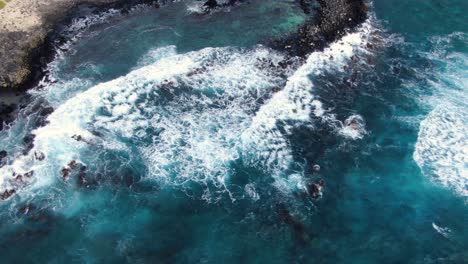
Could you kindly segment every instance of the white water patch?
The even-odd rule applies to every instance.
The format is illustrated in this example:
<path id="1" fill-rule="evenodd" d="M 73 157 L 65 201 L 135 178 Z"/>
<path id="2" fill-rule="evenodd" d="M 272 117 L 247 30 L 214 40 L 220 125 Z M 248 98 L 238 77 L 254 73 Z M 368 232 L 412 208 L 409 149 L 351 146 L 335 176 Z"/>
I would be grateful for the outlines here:
<path id="1" fill-rule="evenodd" d="M 155 63 L 161 59 L 164 58 L 171 56 L 175 56 L 177 54 L 177 50 L 176 46 L 172 45 L 168 46 L 156 48 L 152 49 L 145 54 L 137 63 L 137 67 L 132 70 L 134 70 L 141 67 L 150 65 Z"/>
<path id="2" fill-rule="evenodd" d="M 443 227 L 439 226 L 433 222 L 432 225 L 433 228 L 440 234 L 444 237 L 448 239 L 450 238 L 452 231 L 447 227 Z"/>
<path id="3" fill-rule="evenodd" d="M 260 199 L 260 196 L 256 190 L 255 185 L 251 183 L 245 185 L 244 189 L 247 195 L 254 201 L 256 201 Z"/>
<path id="4" fill-rule="evenodd" d="M 206 7 L 204 5 L 205 2 L 203 1 L 189 1 L 187 4 L 186 9 L 189 14 L 199 14 L 197 15 L 205 14 L 207 11 Z"/>
<path id="5" fill-rule="evenodd" d="M 252 124 L 242 135 L 244 160 L 254 166 L 258 166 L 272 174 L 275 179 L 278 188 L 287 192 L 295 188 L 305 188 L 303 172 L 293 170 L 294 161 L 288 141 L 286 137 L 291 134 L 291 130 L 298 125 L 311 125 L 311 114 L 321 118 L 331 123 L 337 123 L 337 131 L 345 137 L 360 138 L 365 131 L 362 124 L 352 132 L 347 126 L 336 120 L 335 115 L 322 107 L 322 103 L 314 97 L 311 76 L 317 75 L 326 70 L 334 70 L 341 69 L 357 51 L 366 52 L 364 49 L 368 34 L 371 30 L 370 22 L 366 21 L 355 33 L 351 33 L 345 36 L 340 40 L 333 43 L 322 52 L 314 52 L 308 58 L 305 64 L 298 69 L 288 80 L 284 89 L 275 94 L 269 102 L 261 107 L 253 119 Z"/>
<path id="6" fill-rule="evenodd" d="M 181 55 L 174 55 L 170 52 L 162 53 L 168 57 L 161 58 L 153 64 L 143 67 L 115 80 L 97 85 L 82 93 L 78 94 L 59 106 L 48 118 L 49 124 L 34 131 L 34 146 L 29 155 L 23 156 L 0 170 L 0 175 L 11 179 L 13 173 L 22 174 L 33 170 L 35 174 L 34 181 L 36 187 L 44 186 L 61 177 L 60 170 L 73 160 L 86 165 L 97 162 L 97 152 L 116 150 L 129 152 L 134 145 L 139 152 L 130 154 L 140 156 L 147 164 L 148 177 L 158 179 L 174 185 L 182 185 L 187 182 L 212 183 L 221 188 L 226 188 L 226 178 L 230 173 L 230 163 L 240 158 L 240 135 L 250 124 L 252 115 L 257 107 L 257 101 L 271 93 L 274 87 L 281 85 L 282 79 L 262 66 L 262 60 L 268 60 L 275 64 L 282 60 L 282 56 L 262 47 L 248 51 L 231 48 L 209 48 Z M 39 161 L 34 158 L 34 152 L 45 153 L 45 161 Z M 79 141 L 72 139 L 76 134 L 83 138 Z M 105 135 L 96 136 L 94 131 L 104 132 Z"/>
<path id="7" fill-rule="evenodd" d="M 433 181 L 453 190 L 463 196 L 468 196 L 468 138 L 467 134 L 468 128 L 467 124 L 468 120 L 466 109 L 453 106 L 444 106 L 442 105 L 433 110 L 421 124 L 417 142 L 414 154 L 414 158 L 424 174 L 430 176 Z"/>
<path id="8" fill-rule="evenodd" d="M 420 55 L 431 60 L 439 70 L 433 78 L 428 78 L 428 82 L 432 89 L 433 95 L 429 97 L 422 97 L 420 103 L 425 106 L 429 105 L 429 107 L 433 108 L 438 105 L 445 104 L 452 104 L 466 107 L 468 86 L 468 56 L 460 46 L 466 47 L 468 40 L 468 33 L 456 32 L 445 36 L 433 37 L 429 40 L 433 46 L 430 51 L 420 52 Z"/>
<path id="9" fill-rule="evenodd" d="M 269 50 L 262 48 L 240 53 L 234 49 L 207 49 L 200 51 L 206 54 L 206 58 L 190 76 L 178 79 L 177 87 L 190 87 L 193 91 L 179 96 L 176 100 L 152 109 L 147 109 L 152 117 L 149 126 L 155 131 L 159 131 L 158 136 L 153 136 L 151 144 L 140 147 L 144 157 L 148 160 L 151 175 L 169 180 L 173 184 L 182 185 L 188 182 L 196 182 L 205 184 L 210 182 L 223 189 L 226 181 L 231 174 L 231 164 L 240 158 L 241 153 L 240 138 L 241 133 L 250 125 L 252 116 L 257 106 L 257 100 L 271 93 L 273 88 L 281 84 L 282 80 L 257 64 L 262 59 L 269 59 L 276 63 L 280 61 L 282 57 Z M 175 80 L 169 80 L 176 85 Z"/>
<path id="10" fill-rule="evenodd" d="M 193 61 L 187 57 L 176 57 L 169 61 L 164 62 L 164 70 L 158 69 L 153 69 L 157 66 L 149 66 L 112 81 L 98 85 L 70 99 L 64 103 L 51 114 L 48 118 L 49 124 L 34 131 L 33 134 L 35 135 L 34 146 L 29 155 L 23 156 L 17 159 L 11 165 L 0 168 L 0 176 L 2 180 L 6 178 L 11 178 L 14 173 L 19 174 L 23 174 L 31 171 L 35 172 L 34 182 L 36 187 L 50 184 L 59 174 L 60 170 L 73 160 L 80 161 L 80 152 L 87 148 L 88 144 L 74 140 L 71 136 L 78 135 L 82 136 L 88 143 L 99 140 L 87 129 L 92 127 L 93 118 L 101 107 L 105 107 L 106 98 L 116 94 L 122 95 L 131 100 L 133 98 L 129 92 L 140 89 L 145 85 L 153 81 L 160 81 L 173 75 L 186 73 L 193 64 Z M 46 161 L 39 161 L 34 158 L 34 152 L 45 153 Z M 122 146 L 122 144 L 114 144 L 107 142 L 104 146 Z"/>

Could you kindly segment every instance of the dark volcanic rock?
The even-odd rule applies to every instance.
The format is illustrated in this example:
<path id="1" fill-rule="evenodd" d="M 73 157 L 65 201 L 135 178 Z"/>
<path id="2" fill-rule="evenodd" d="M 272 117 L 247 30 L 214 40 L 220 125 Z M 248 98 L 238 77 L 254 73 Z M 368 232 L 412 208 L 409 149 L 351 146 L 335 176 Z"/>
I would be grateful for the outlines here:
<path id="1" fill-rule="evenodd" d="M 23 138 L 23 141 L 25 148 L 23 152 L 25 155 L 34 147 L 34 143 L 35 135 L 31 134 L 29 134 Z"/>
<path id="2" fill-rule="evenodd" d="M 313 6 L 313 5 L 315 1 L 309 0 L 299 0 L 300 6 L 304 13 L 306 14 L 310 14 L 312 10 Z"/>
<path id="3" fill-rule="evenodd" d="M 244 2 L 245 0 L 207 0 L 204 4 L 205 7 L 209 10 L 209 9 L 213 9 L 219 7 L 224 7 L 231 6 L 237 3 L 238 2 Z"/>
<path id="4" fill-rule="evenodd" d="M 42 117 L 46 117 L 51 114 L 54 110 L 54 108 L 52 107 L 44 107 L 40 110 L 39 115 Z"/>
<path id="5" fill-rule="evenodd" d="M 347 31 L 351 30 L 366 20 L 368 6 L 361 0 L 318 0 L 319 6 L 315 15 L 311 18 L 309 22 L 301 26 L 297 32 L 286 38 L 278 41 L 273 41 L 271 44 L 273 48 L 282 49 L 286 49 L 291 55 L 304 57 L 311 52 L 324 49 L 329 44 L 345 35 Z M 300 1 L 305 13 L 307 10 L 307 1 Z"/>
<path id="6" fill-rule="evenodd" d="M 205 2 L 204 6 L 208 8 L 214 8 L 218 6 L 218 4 L 216 0 L 209 0 Z"/>
<path id="7" fill-rule="evenodd" d="M 300 222 L 293 216 L 285 205 L 280 203 L 276 205 L 276 210 L 280 220 L 284 223 L 288 225 L 293 229 L 295 237 L 296 237 L 297 241 L 303 244 L 308 240 L 308 235 L 306 231 L 305 226 Z"/>
<path id="8" fill-rule="evenodd" d="M 16 109 L 16 105 L 8 105 L 0 102 L 0 131 L 3 130 L 4 126 L 10 124 L 15 119 L 15 115 L 14 114 Z"/>
<path id="9" fill-rule="evenodd" d="M 6 163 L 7 152 L 5 150 L 1 150 L 3 151 L 0 151 L 0 168 L 4 166 Z"/>
<path id="10" fill-rule="evenodd" d="M 53 113 L 54 109 L 53 107 L 41 106 L 38 112 L 38 119 L 36 122 L 36 127 L 41 127 L 46 125 L 49 123 L 47 119 L 48 116 L 52 113 Z"/>
<path id="11" fill-rule="evenodd" d="M 0 195 L 0 199 L 2 200 L 6 200 L 8 199 L 16 193 L 16 190 L 12 189 L 10 190 L 6 190 L 2 193 Z"/>

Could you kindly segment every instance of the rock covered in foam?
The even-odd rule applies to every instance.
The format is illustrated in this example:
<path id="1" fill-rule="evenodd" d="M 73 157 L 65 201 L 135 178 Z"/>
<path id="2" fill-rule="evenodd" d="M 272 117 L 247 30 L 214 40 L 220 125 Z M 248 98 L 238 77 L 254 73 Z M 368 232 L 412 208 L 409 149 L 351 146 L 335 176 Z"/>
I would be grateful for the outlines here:
<path id="1" fill-rule="evenodd" d="M 339 131 L 339 133 L 343 136 L 354 140 L 363 138 L 366 132 L 364 119 L 359 115 L 351 115 L 351 116 L 347 118 L 344 122 L 342 127 Z"/>

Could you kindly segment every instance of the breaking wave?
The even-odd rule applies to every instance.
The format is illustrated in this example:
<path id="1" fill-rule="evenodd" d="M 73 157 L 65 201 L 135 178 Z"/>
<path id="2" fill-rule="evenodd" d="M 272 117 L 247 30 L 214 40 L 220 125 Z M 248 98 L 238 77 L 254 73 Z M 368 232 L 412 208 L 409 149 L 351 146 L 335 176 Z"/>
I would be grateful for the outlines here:
<path id="1" fill-rule="evenodd" d="M 468 131 L 466 109 L 452 106 L 439 106 L 429 114 L 429 115 L 421 124 L 414 155 L 414 159 L 421 168 L 424 174 L 429 175 L 434 181 L 454 190 L 463 196 L 468 196 L 468 138 L 465 131 Z"/>
<path id="2" fill-rule="evenodd" d="M 436 93 L 426 100 L 433 109 L 421 123 L 414 154 L 414 159 L 421 169 L 423 173 L 435 182 L 453 190 L 464 197 L 468 197 L 468 137 L 466 131 L 468 131 L 468 107 L 466 103 L 467 81 L 468 57 L 458 50 L 459 44 L 466 41 L 467 34 L 462 33 L 454 33 L 444 37 L 438 37 L 431 39 L 434 49 L 424 55 L 434 61 L 442 69 L 442 73 L 438 74 L 439 79 L 430 82 Z"/>
<path id="3" fill-rule="evenodd" d="M 17 159 L 11 164 L 0 169 L 4 188 L 18 187 L 12 176 L 34 172 L 35 177 L 25 186 L 45 186 L 62 177 L 61 172 L 72 160 L 84 165 L 90 170 L 109 172 L 129 165 L 133 161 L 141 162 L 144 166 L 143 173 L 145 178 L 176 186 L 197 183 L 204 186 L 213 185 L 229 193 L 229 181 L 233 174 L 233 164 L 241 162 L 245 166 L 258 169 L 273 177 L 276 188 L 285 192 L 304 187 L 304 172 L 296 166 L 287 137 L 293 127 L 299 125 L 313 125 L 311 117 L 315 116 L 333 124 L 340 123 L 336 128 L 337 134 L 353 139 L 359 139 L 365 134 L 364 121 L 360 116 L 352 115 L 343 123 L 337 121 L 331 110 L 323 109 L 321 102 L 314 97 L 311 76 L 319 74 L 325 70 L 340 70 L 357 51 L 366 52 L 364 48 L 370 26 L 367 22 L 357 32 L 349 34 L 323 51 L 311 54 L 304 65 L 296 69 L 297 62 L 261 45 L 252 49 L 230 48 L 209 48 L 178 55 L 175 46 L 170 46 L 152 50 L 140 61 L 135 69 L 125 76 L 92 87 L 83 92 L 67 92 L 66 100 L 48 117 L 48 124 L 33 131 L 34 147 L 28 154 Z M 101 163 L 102 155 L 110 152 L 121 157 L 119 164 Z M 249 197 L 255 200 L 260 198 L 253 185 L 246 185 L 244 189 Z M 45 160 L 37 158 L 38 153 L 44 154 Z M 47 90 L 43 97 L 49 98 Z M 291 62 L 285 66 L 286 59 Z"/>

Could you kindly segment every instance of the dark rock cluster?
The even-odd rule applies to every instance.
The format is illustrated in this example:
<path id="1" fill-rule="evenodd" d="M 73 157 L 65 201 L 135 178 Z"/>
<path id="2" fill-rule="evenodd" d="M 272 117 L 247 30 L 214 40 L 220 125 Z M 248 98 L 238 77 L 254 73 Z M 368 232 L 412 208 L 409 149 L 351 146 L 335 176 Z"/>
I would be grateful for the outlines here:
<path id="1" fill-rule="evenodd" d="M 220 0 L 207 0 L 204 4 L 204 6 L 208 9 L 213 9 L 219 7 L 224 7 L 231 6 L 237 3 L 238 2 L 242 2 L 246 0 L 224 0 L 226 1 Z"/>

